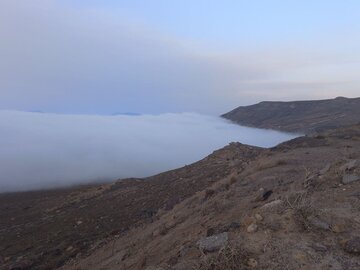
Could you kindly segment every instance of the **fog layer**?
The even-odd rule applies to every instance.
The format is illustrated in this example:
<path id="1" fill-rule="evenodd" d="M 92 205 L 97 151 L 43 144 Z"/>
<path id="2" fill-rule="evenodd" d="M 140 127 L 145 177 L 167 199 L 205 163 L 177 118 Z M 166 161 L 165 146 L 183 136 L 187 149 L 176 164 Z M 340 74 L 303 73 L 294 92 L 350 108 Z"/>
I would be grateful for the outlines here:
<path id="1" fill-rule="evenodd" d="M 126 115 L 110 116 L 64 115 L 9 111 L 0 111 L 0 192 L 29 190 L 42 188 L 59 187 L 96 181 L 130 177 L 144 177 L 191 163 L 204 157 L 216 149 L 220 148 L 233 141 L 237 141 L 248 144 L 266 147 L 273 146 L 294 136 L 274 131 L 262 130 L 238 126 L 220 118 L 191 113 L 131 116 Z"/>

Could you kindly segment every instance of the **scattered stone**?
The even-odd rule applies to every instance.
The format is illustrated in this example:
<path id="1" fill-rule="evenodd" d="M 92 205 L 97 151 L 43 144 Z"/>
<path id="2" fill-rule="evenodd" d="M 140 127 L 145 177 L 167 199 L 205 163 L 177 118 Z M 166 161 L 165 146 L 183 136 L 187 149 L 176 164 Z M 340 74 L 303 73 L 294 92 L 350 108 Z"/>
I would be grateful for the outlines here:
<path id="1" fill-rule="evenodd" d="M 282 203 L 282 201 L 280 200 L 275 200 L 273 201 L 272 201 L 262 206 L 261 209 L 266 210 L 271 208 L 275 208 L 281 205 Z"/>
<path id="2" fill-rule="evenodd" d="M 80 220 L 75 223 L 78 225 L 80 225 L 84 222 Z"/>
<path id="3" fill-rule="evenodd" d="M 356 175 L 352 174 L 345 174 L 342 179 L 342 183 L 345 184 L 347 184 L 360 180 L 360 177 Z"/>
<path id="4" fill-rule="evenodd" d="M 254 268 L 256 268 L 258 266 L 258 262 L 253 258 L 250 258 L 247 263 L 249 267 Z"/>
<path id="5" fill-rule="evenodd" d="M 255 197 L 255 201 L 264 201 L 268 199 L 271 195 L 273 192 L 272 190 L 268 190 L 263 188 L 260 188 L 259 192 L 256 198 Z"/>
<path id="6" fill-rule="evenodd" d="M 331 226 L 332 231 L 336 233 L 342 233 L 346 231 L 346 226 L 347 225 L 343 224 L 337 223 L 339 224 L 335 224 Z"/>
<path id="7" fill-rule="evenodd" d="M 66 251 L 70 251 L 73 250 L 73 246 L 69 246 L 66 250 Z"/>
<path id="8" fill-rule="evenodd" d="M 255 215 L 255 219 L 258 221 L 262 221 L 263 219 L 263 218 L 260 214 L 256 213 Z"/>
<path id="9" fill-rule="evenodd" d="M 311 226 L 321 230 L 330 230 L 331 227 L 330 226 L 327 222 L 317 217 L 309 217 L 308 220 Z"/>
<path id="10" fill-rule="evenodd" d="M 180 248 L 178 253 L 179 257 L 183 257 L 186 256 L 186 255 L 189 251 L 191 248 L 191 244 L 187 243 L 189 244 L 186 244 L 180 247 Z"/>
<path id="11" fill-rule="evenodd" d="M 219 234 L 204 238 L 199 240 L 197 243 L 201 251 L 202 250 L 204 252 L 213 252 L 218 250 L 224 246 L 228 241 L 228 233 L 226 232 Z"/>
<path id="12" fill-rule="evenodd" d="M 257 231 L 258 227 L 255 223 L 252 224 L 247 227 L 247 232 L 249 233 L 253 233 Z"/>
<path id="13" fill-rule="evenodd" d="M 347 252 L 351 254 L 360 255 L 360 237 L 356 237 L 354 238 L 349 240 L 345 242 L 344 249 Z"/>
<path id="14" fill-rule="evenodd" d="M 322 252 L 326 252 L 328 250 L 327 247 L 319 243 L 314 243 L 311 247 L 316 251 Z"/>
<path id="15" fill-rule="evenodd" d="M 355 168 L 357 164 L 358 161 L 356 160 L 351 160 L 345 164 L 343 166 L 342 165 L 340 169 L 343 171 L 349 171 Z"/>

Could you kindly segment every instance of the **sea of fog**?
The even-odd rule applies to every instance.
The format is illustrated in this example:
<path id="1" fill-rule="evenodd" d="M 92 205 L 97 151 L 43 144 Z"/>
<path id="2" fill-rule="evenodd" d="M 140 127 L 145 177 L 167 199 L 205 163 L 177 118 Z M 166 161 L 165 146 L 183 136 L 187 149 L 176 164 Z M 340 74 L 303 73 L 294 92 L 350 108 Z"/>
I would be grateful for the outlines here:
<path id="1" fill-rule="evenodd" d="M 191 113 L 129 116 L 125 115 L 111 116 L 81 115 L 65 115 L 38 113 L 10 111 L 0 111 L 0 192 L 17 191 L 56 187 L 129 177 L 141 177 L 148 176 L 195 162 L 231 142 L 236 141 L 247 144 L 265 147 L 270 147 L 296 136 L 275 131 L 257 129 L 239 126 L 221 118 Z"/>

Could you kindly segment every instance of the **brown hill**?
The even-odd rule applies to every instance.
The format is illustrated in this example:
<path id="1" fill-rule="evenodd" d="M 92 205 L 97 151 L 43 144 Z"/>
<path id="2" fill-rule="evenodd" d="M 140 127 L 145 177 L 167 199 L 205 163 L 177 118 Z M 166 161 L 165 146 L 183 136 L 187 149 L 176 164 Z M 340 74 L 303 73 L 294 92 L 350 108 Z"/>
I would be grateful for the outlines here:
<path id="1" fill-rule="evenodd" d="M 215 270 L 222 269 L 267 269 L 310 270 L 336 269 L 351 270 L 360 269 L 360 221 L 359 217 L 360 185 L 360 124 L 334 129 L 327 129 L 332 126 L 343 125 L 340 118 L 329 116 L 328 121 L 312 122 L 314 118 L 296 124 L 280 126 L 282 130 L 303 131 L 326 130 L 319 134 L 304 136 L 281 144 L 271 149 L 260 148 L 233 143 L 194 164 L 144 179 L 128 179 L 108 184 L 78 187 L 57 190 L 0 194 L 0 269 L 66 269 L 70 270 L 91 269 L 172 269 L 176 270 L 187 269 Z M 357 103 L 358 99 L 335 99 L 347 103 Z M 355 113 L 359 109 L 353 107 Z"/>
<path id="2" fill-rule="evenodd" d="M 56 269 L 65 263 L 61 269 L 175 269 L 320 269 L 360 270 L 360 221 L 359 217 L 360 183 L 360 125 L 328 131 L 320 135 L 300 137 L 268 150 L 235 143 L 217 151 L 201 161 L 186 167 L 142 180 L 132 179 L 111 184 L 60 190 L 4 194 L 0 196 L 0 235 L 1 269 Z"/>
<path id="3" fill-rule="evenodd" d="M 311 270 L 336 269 L 351 270 L 360 269 L 360 224 L 359 211 L 360 189 L 360 125 L 329 132 L 325 134 L 298 138 L 271 149 L 256 150 L 257 155 L 243 168 L 243 162 L 238 163 L 236 157 L 239 150 L 245 146 L 233 144 L 218 152 L 229 165 L 227 172 L 214 183 L 179 203 L 171 210 L 161 209 L 154 217 L 152 222 L 130 230 L 126 234 L 109 240 L 108 244 L 98 249 L 89 257 L 68 262 L 62 269 L 175 269 L 256 269 L 260 270 L 298 269 Z"/>
<path id="4" fill-rule="evenodd" d="M 242 125 L 260 128 L 272 129 L 290 132 L 298 132 L 307 134 L 316 132 L 320 132 L 327 129 L 345 126 L 360 123 L 360 98 L 350 98 L 338 97 L 338 98 L 326 100 L 299 101 L 287 102 L 276 102 L 266 101 L 250 106 L 241 106 L 223 115 L 223 117 Z"/>
<path id="5" fill-rule="evenodd" d="M 109 184 L 53 190 L 0 194 L 0 269 L 54 269 L 60 266 L 66 261 L 76 256 L 83 256 L 104 243 L 107 238 L 116 237 L 126 234 L 131 228 L 141 226 L 153 221 L 157 212 L 161 209 L 168 212 L 176 204 L 191 196 L 228 175 L 235 165 L 240 172 L 249 161 L 256 157 L 262 149 L 255 147 L 250 147 L 239 144 L 231 144 L 200 161 L 182 168 L 143 179 L 128 179 Z"/>

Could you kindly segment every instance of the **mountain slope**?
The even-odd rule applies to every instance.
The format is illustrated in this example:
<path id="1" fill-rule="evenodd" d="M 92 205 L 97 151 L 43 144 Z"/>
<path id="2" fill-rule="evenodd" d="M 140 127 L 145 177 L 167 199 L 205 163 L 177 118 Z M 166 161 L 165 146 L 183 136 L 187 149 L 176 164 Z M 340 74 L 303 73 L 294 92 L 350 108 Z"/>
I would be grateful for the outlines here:
<path id="1" fill-rule="evenodd" d="M 234 168 L 241 172 L 248 162 L 256 157 L 262 150 L 261 148 L 246 146 L 238 143 L 234 143 L 212 154 L 199 162 L 181 168 L 143 179 L 127 179 L 108 184 L 79 187 L 63 189 L 0 194 L 0 269 L 54 269 L 62 265 L 71 258 L 84 256 L 100 246 L 109 238 L 118 237 L 125 234 L 132 228 L 142 226 L 152 222 L 156 213 L 161 209 L 165 211 L 171 210 L 173 206 L 229 174 Z"/>
<path id="2" fill-rule="evenodd" d="M 316 132 L 320 132 L 327 129 L 350 125 L 360 123 L 360 98 L 350 98 L 338 97 L 338 98 L 326 100 L 301 101 L 287 102 L 273 102 L 267 101 L 249 106 L 241 106 L 221 116 L 242 125 L 254 127 L 279 130 L 288 132 L 305 133 L 307 134 Z"/>
<path id="3" fill-rule="evenodd" d="M 235 269 L 275 270 L 284 269 L 293 270 L 297 269 L 310 270 L 336 269 L 351 270 L 360 269 L 360 221 L 359 217 L 360 183 L 360 125 L 329 131 L 321 135 L 300 137 L 270 149 L 264 149 L 240 171 L 236 165 L 210 186 L 198 192 L 179 203 L 172 209 L 159 211 L 152 222 L 140 227 L 134 228 L 122 236 L 109 240 L 108 244 L 97 250 L 89 257 L 72 261 L 62 268 L 66 270 L 92 269 L 96 270 L 115 269 L 177 270 L 194 269 L 206 270 Z M 237 159 L 229 159 L 224 157 L 226 162 L 233 162 Z"/>

